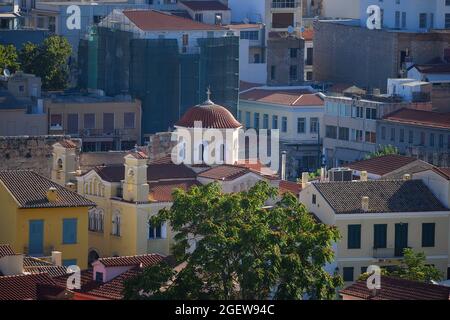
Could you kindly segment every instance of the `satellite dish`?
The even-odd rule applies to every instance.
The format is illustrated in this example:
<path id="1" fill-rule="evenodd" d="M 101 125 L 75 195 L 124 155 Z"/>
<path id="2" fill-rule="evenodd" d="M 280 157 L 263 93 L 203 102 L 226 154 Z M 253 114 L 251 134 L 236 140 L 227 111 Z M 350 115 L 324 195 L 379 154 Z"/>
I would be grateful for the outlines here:
<path id="1" fill-rule="evenodd" d="M 10 71 L 9 70 L 5 68 L 3 71 L 3 75 L 6 77 L 10 77 L 11 75 Z"/>
<path id="2" fill-rule="evenodd" d="M 293 26 L 289 26 L 287 30 L 289 34 L 295 33 L 293 32 L 295 31 Z"/>

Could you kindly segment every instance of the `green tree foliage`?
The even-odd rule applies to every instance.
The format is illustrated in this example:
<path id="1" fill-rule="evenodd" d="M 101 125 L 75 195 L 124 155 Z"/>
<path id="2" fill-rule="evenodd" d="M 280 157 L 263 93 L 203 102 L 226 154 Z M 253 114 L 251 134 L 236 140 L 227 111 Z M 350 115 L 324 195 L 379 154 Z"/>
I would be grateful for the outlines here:
<path id="1" fill-rule="evenodd" d="M 293 194 L 288 193 L 271 208 L 264 207 L 268 200 L 276 197 L 279 191 L 265 182 L 260 182 L 247 192 L 223 194 L 219 185 L 215 183 L 192 188 L 187 192 L 180 190 L 174 191 L 174 203 L 170 209 L 163 209 L 150 222 L 153 226 L 167 220 L 175 233 L 174 255 L 179 263 L 184 263 L 185 267 L 173 278 L 166 266 L 154 267 L 152 271 L 143 273 L 126 284 L 125 297 L 129 299 L 140 297 L 139 292 L 155 292 L 154 300 L 163 297 L 170 299 L 266 299 L 271 297 L 277 299 L 302 299 L 305 294 L 314 299 L 329 299 L 334 297 L 336 288 L 342 284 L 341 276 L 328 274 L 323 267 L 334 259 L 332 243 L 340 238 L 338 230 L 334 227 L 318 223 Z M 163 291 L 157 291 L 162 279 L 172 279 Z M 192 239 L 196 239 L 196 250 L 190 250 Z"/>
<path id="2" fill-rule="evenodd" d="M 425 282 L 437 281 L 441 281 L 444 275 L 435 267 L 431 265 L 427 264 L 425 253 L 421 252 L 417 252 L 407 247 L 404 251 L 404 258 L 400 266 L 388 274 L 405 279 L 418 281 Z"/>
<path id="3" fill-rule="evenodd" d="M 0 72 L 2 73 L 5 68 L 9 70 L 10 72 L 14 72 L 18 70 L 19 69 L 18 54 L 16 48 L 12 45 L 0 45 Z"/>
<path id="4" fill-rule="evenodd" d="M 30 43 L 25 44 L 20 52 L 19 56 L 23 71 L 27 73 L 31 73 L 41 77 L 43 89 L 48 90 L 59 90 L 64 89 L 68 86 L 69 70 L 67 63 L 72 51 L 72 49 L 67 39 L 59 36 L 50 36 L 40 46 Z"/>
<path id="5" fill-rule="evenodd" d="M 399 154 L 399 150 L 395 147 L 391 145 L 382 145 L 384 146 L 379 146 L 377 151 L 366 156 L 366 159 L 370 159 L 379 157 L 387 155 Z"/>

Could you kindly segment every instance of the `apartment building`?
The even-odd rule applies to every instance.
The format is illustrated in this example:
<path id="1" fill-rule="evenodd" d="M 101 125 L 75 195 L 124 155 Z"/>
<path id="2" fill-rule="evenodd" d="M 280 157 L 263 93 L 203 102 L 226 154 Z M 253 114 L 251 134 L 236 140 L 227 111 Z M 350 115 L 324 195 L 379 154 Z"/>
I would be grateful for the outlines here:
<path id="1" fill-rule="evenodd" d="M 323 96 L 314 92 L 311 87 L 266 87 L 254 88 L 241 92 L 240 99 L 239 119 L 245 128 L 264 129 L 278 129 L 280 134 L 281 150 L 287 151 L 286 175 L 288 179 L 297 179 L 304 171 L 314 171 L 321 167 L 322 151 L 322 141 L 325 131 L 323 123 L 324 106 Z"/>
<path id="2" fill-rule="evenodd" d="M 130 150 L 137 144 L 140 144 L 142 138 L 141 133 L 141 102 L 128 96 L 123 96 L 109 97 L 96 93 L 87 95 L 79 94 L 66 94 L 55 95 L 44 100 L 44 104 L 48 115 L 48 132 L 51 134 L 60 134 L 69 135 L 74 138 L 82 138 L 82 150 L 86 152 L 95 151 Z"/>
<path id="3" fill-rule="evenodd" d="M 326 96 L 325 101 L 325 107 L 324 124 L 325 128 L 324 151 L 327 167 L 336 167 L 362 159 L 367 155 L 376 151 L 383 142 L 377 132 L 377 121 L 389 114 L 400 109 L 405 108 L 424 110 L 431 110 L 430 95 L 430 84 L 401 79 L 389 81 L 389 94 L 383 95 L 378 93 L 369 95 L 365 94 L 361 95 L 337 96 Z"/>
<path id="4" fill-rule="evenodd" d="M 399 264 L 403 255 L 403 249 L 410 248 L 425 253 L 428 263 L 432 264 L 448 277 L 448 248 L 449 232 L 448 228 L 450 211 L 421 180 L 408 180 L 383 180 L 309 183 L 300 193 L 300 201 L 325 224 L 334 225 L 339 229 L 342 239 L 335 244 L 335 263 L 329 266 L 330 271 L 338 271 L 343 277 L 345 283 L 349 284 L 357 280 L 360 274 L 365 273 L 369 265 L 376 265 L 388 269 Z"/>
<path id="5" fill-rule="evenodd" d="M 401 153 L 416 158 L 423 160 L 434 165 L 446 167 L 450 166 L 450 113 L 440 113 L 428 111 L 405 109 L 401 109 L 393 113 L 387 115 L 378 121 L 377 126 L 377 134 L 379 143 L 385 145 L 390 144 L 398 148 Z"/>

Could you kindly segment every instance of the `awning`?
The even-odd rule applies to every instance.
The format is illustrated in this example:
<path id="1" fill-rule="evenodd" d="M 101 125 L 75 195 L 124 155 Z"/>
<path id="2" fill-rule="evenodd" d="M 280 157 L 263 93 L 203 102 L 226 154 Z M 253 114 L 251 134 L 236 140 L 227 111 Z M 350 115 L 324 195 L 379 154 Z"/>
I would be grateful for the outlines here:
<path id="1" fill-rule="evenodd" d="M 20 14 L 16 13 L 0 13 L 0 18 L 15 18 L 20 17 Z"/>

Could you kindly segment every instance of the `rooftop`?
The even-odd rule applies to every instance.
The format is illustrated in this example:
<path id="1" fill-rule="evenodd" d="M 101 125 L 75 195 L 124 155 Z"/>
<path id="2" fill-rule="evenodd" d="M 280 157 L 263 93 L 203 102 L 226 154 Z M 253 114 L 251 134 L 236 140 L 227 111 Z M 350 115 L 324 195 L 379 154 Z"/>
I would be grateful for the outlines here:
<path id="1" fill-rule="evenodd" d="M 230 10 L 226 5 L 218 1 L 181 1 L 181 3 L 190 9 L 194 11 L 209 11 L 213 10 L 224 11 Z"/>
<path id="2" fill-rule="evenodd" d="M 313 183 L 315 187 L 337 214 L 385 213 L 414 212 L 425 212 L 450 211 L 441 203 L 421 180 L 370 180 L 368 181 L 335 182 Z M 366 196 L 369 197 L 369 209 L 366 213 L 362 211 L 362 198 Z"/>
<path id="3" fill-rule="evenodd" d="M 381 289 L 377 290 L 376 295 L 373 295 L 373 292 L 367 288 L 366 280 L 359 280 L 348 287 L 340 291 L 341 295 L 346 295 L 365 300 L 449 300 L 450 288 L 444 286 L 397 278 L 384 276 L 381 276 Z"/>
<path id="4" fill-rule="evenodd" d="M 117 267 L 134 266 L 138 266 L 142 265 L 144 268 L 160 262 L 165 258 L 158 254 L 143 254 L 145 255 L 126 256 L 114 257 L 100 258 L 96 261 L 100 263 L 106 267 Z"/>
<path id="5" fill-rule="evenodd" d="M 27 109 L 29 104 L 29 103 L 20 100 L 16 98 L 9 92 L 5 90 L 0 90 L 0 110 L 10 110 Z"/>
<path id="6" fill-rule="evenodd" d="M 65 288 L 57 285 L 50 277 L 47 273 L 40 273 L 36 274 L 21 275 L 9 276 L 0 276 L 0 300 L 40 300 L 45 298 L 40 290 L 40 286 L 47 285 L 52 287 L 56 289 L 60 292 L 64 292 Z"/>
<path id="7" fill-rule="evenodd" d="M 251 170 L 247 168 L 239 166 L 225 165 L 220 165 L 207 170 L 203 172 L 198 175 L 199 177 L 203 178 L 226 181 L 231 181 L 246 174 L 251 172 Z"/>
<path id="8" fill-rule="evenodd" d="M 150 201 L 159 202 L 173 202 L 173 197 L 172 195 L 175 189 L 180 189 L 184 191 L 188 191 L 191 187 L 201 185 L 198 181 L 194 180 L 178 180 L 174 181 L 164 181 L 154 182 L 149 184 L 149 197 Z"/>
<path id="9" fill-rule="evenodd" d="M 312 93 L 310 89 L 272 89 L 258 88 L 254 88 L 240 93 L 240 100 L 252 101 L 257 102 L 269 104 L 273 104 L 293 107 L 314 106 L 324 106 L 324 101 L 318 94 Z"/>
<path id="10" fill-rule="evenodd" d="M 387 115 L 383 119 L 387 121 L 405 124 L 421 126 L 433 128 L 444 129 L 450 129 L 450 113 L 442 113 L 403 108 L 397 111 Z"/>
<path id="11" fill-rule="evenodd" d="M 446 74 L 450 73 L 450 64 L 445 63 L 447 64 L 416 64 L 411 67 L 415 67 L 420 73 L 429 74 Z"/>
<path id="12" fill-rule="evenodd" d="M 2 182 L 17 202 L 20 208 L 54 208 L 77 207 L 92 207 L 97 205 L 95 203 L 83 197 L 76 193 L 71 191 L 32 171 L 17 170 L 15 171 L 0 171 L 0 182 Z M 57 197 L 57 201 L 49 201 L 47 198 L 47 192 L 51 187 L 56 188 Z"/>
<path id="13" fill-rule="evenodd" d="M 189 31 L 202 30 L 206 31 L 225 30 L 227 29 L 217 25 L 206 24 L 167 13 L 153 10 L 134 10 L 132 11 L 123 11 L 124 15 L 141 30 L 146 31 Z"/>
<path id="14" fill-rule="evenodd" d="M 348 168 L 358 171 L 366 171 L 369 173 L 378 175 L 383 176 L 399 169 L 418 160 L 416 158 L 408 157 L 400 155 L 387 155 L 360 161 L 355 162 L 348 164 Z"/>

